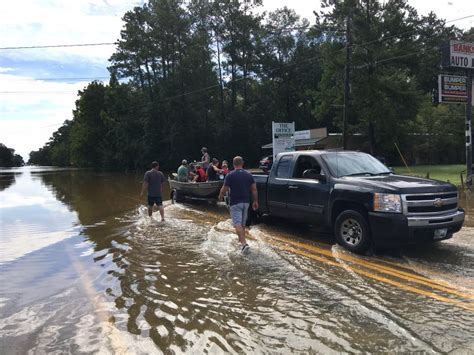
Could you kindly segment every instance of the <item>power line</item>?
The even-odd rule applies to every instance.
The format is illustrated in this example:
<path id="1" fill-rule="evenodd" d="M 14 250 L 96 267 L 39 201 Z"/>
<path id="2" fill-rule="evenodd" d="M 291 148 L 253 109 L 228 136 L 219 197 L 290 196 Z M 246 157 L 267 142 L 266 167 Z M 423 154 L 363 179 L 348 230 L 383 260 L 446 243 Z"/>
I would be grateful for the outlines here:
<path id="1" fill-rule="evenodd" d="M 0 50 L 11 50 L 32 49 L 36 49 L 57 48 L 64 48 L 77 47 L 98 46 L 106 46 L 115 45 L 118 43 L 114 42 L 105 42 L 101 43 L 93 43 L 71 44 L 66 44 L 44 45 L 25 46 L 7 47 L 0 47 Z"/>
<path id="2" fill-rule="evenodd" d="M 65 123 L 63 122 L 59 123 L 43 126 L 38 127 L 41 128 L 46 128 L 53 127 L 57 126 L 62 125 Z"/>
<path id="3" fill-rule="evenodd" d="M 0 50 L 11 50 L 34 49 L 59 48 L 83 47 L 92 46 L 106 46 L 117 45 L 119 42 L 102 42 L 98 43 L 91 43 L 69 44 L 64 44 L 42 45 L 22 46 L 0 47 Z M 391 36 L 368 42 L 360 44 L 354 46 L 362 46 L 383 41 L 399 36 L 412 33 L 417 31 L 417 28 L 412 30 L 408 31 Z M 283 28 L 278 30 L 274 30 L 271 32 L 280 31 L 284 32 L 287 31 L 310 29 L 313 27 L 311 26 L 307 27 L 293 27 Z M 450 23 L 474 17 L 474 14 L 469 15 L 445 21 L 445 23 Z"/>
<path id="4" fill-rule="evenodd" d="M 36 78 L 9 78 L 5 80 L 7 81 L 59 81 L 80 81 L 101 80 L 108 80 L 111 78 L 108 76 L 103 76 L 99 77 L 58 77 Z M 121 80 L 123 79 L 119 79 L 117 80 Z"/>
<path id="5" fill-rule="evenodd" d="M 359 44 L 354 44 L 354 47 L 365 46 L 376 43 L 385 41 L 390 39 L 409 34 L 419 31 L 415 27 L 415 29 L 396 34 L 386 37 L 371 41 Z M 474 14 L 470 14 L 472 15 L 469 15 L 453 19 L 447 21 L 444 23 L 450 23 L 459 21 L 465 19 L 469 18 L 474 17 Z"/>
<path id="6" fill-rule="evenodd" d="M 416 55 L 430 49 L 443 49 L 447 48 L 451 46 L 449 43 L 448 45 L 442 46 L 438 46 L 422 48 L 416 51 L 410 52 L 404 54 L 386 58 L 379 59 L 375 59 L 373 64 L 376 66 L 383 63 L 398 59 L 400 59 Z M 354 66 L 355 69 L 362 69 L 366 68 L 370 65 L 368 64 L 362 64 L 364 65 Z"/>
<path id="7" fill-rule="evenodd" d="M 0 94 L 77 94 L 77 90 L 73 91 L 0 91 Z"/>

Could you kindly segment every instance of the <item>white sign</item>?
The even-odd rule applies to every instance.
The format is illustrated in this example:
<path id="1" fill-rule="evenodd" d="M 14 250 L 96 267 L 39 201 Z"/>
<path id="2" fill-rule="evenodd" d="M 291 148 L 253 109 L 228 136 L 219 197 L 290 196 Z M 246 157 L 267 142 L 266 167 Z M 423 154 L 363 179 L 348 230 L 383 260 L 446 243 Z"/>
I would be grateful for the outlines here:
<path id="1" fill-rule="evenodd" d="M 467 77 L 463 76 L 453 75 L 448 75 L 442 74 L 438 76 L 438 90 L 439 94 L 438 103 L 466 103 L 468 98 L 467 81 Z"/>
<path id="2" fill-rule="evenodd" d="M 294 132 L 295 138 L 295 140 L 310 139 L 311 137 L 311 131 L 309 130 L 303 130 L 301 131 L 296 131 Z"/>
<path id="3" fill-rule="evenodd" d="M 467 77 L 463 76 L 446 74 L 440 74 L 438 77 L 438 103 L 459 103 L 463 104 L 467 103 L 468 96 L 467 83 Z M 471 90 L 474 94 L 474 81 L 473 79 Z M 471 102 L 471 105 L 474 106 L 474 98 Z"/>
<path id="4" fill-rule="evenodd" d="M 273 155 L 274 161 L 278 153 L 284 152 L 295 151 L 295 126 L 294 122 L 288 123 L 272 122 L 272 135 L 273 151 Z"/>
<path id="5" fill-rule="evenodd" d="M 463 42 L 451 40 L 449 47 L 449 66 L 452 67 L 471 69 L 474 69 L 474 43 Z"/>

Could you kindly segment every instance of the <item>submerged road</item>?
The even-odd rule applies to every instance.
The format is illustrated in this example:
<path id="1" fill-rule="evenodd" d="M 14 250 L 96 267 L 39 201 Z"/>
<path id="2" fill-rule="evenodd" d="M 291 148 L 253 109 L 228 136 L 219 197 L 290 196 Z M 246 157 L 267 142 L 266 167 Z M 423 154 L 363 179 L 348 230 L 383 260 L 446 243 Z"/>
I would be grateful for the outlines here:
<path id="1" fill-rule="evenodd" d="M 166 206 L 167 222 L 152 224 L 146 216 L 145 207 L 135 198 L 141 177 L 81 172 L 37 171 L 21 170 L 10 184 L 0 190 L 2 209 L 0 308 L 0 353 L 7 354 L 63 352 L 136 353 L 283 353 L 398 352 L 471 353 L 474 347 L 474 229 L 466 227 L 452 239 L 438 243 L 390 251 L 381 255 L 357 256 L 335 245 L 331 236 L 315 228 L 272 219 L 249 230 L 250 255 L 242 257 L 225 207 L 202 204 L 181 204 Z"/>

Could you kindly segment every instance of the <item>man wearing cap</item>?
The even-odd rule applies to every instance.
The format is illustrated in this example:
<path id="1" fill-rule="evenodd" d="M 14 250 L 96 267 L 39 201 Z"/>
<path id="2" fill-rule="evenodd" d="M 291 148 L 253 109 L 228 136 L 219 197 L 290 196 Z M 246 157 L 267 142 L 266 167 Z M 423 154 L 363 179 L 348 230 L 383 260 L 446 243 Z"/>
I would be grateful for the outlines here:
<path id="1" fill-rule="evenodd" d="M 188 165 L 187 160 L 183 159 L 182 162 L 181 166 L 178 168 L 177 173 L 177 180 L 181 182 L 188 182 Z"/>
<path id="2" fill-rule="evenodd" d="M 148 205 L 148 215 L 152 217 L 153 208 L 156 203 L 159 210 L 161 217 L 161 221 L 164 222 L 164 209 L 162 204 L 163 186 L 166 180 L 164 175 L 159 169 L 159 163 L 155 161 L 151 165 L 151 169 L 145 173 L 144 178 L 141 194 L 142 197 L 146 189 L 148 197 L 147 199 Z"/>
<path id="3" fill-rule="evenodd" d="M 252 175 L 243 169 L 244 162 L 241 156 L 236 156 L 233 161 L 234 170 L 228 174 L 225 178 L 224 184 L 220 192 L 219 199 L 223 200 L 224 195 L 228 192 L 230 192 L 230 213 L 233 225 L 239 238 L 242 253 L 248 252 L 249 246 L 246 241 L 245 234 L 245 228 L 249 206 L 252 196 L 252 208 L 257 211 L 258 207 L 258 197 L 256 184 Z"/>
<path id="4" fill-rule="evenodd" d="M 201 152 L 203 154 L 201 160 L 201 164 L 204 171 L 207 171 L 208 168 L 210 163 L 210 156 L 206 147 L 202 147 Z"/>

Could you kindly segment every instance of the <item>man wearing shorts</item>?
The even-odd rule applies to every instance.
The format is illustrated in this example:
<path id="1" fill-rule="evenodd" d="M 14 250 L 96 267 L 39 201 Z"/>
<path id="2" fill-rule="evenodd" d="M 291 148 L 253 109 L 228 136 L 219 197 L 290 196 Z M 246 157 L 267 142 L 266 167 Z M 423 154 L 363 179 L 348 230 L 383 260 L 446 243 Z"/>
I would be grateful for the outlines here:
<path id="1" fill-rule="evenodd" d="M 238 236 L 242 252 L 246 253 L 249 249 L 245 236 L 245 228 L 250 200 L 252 195 L 252 207 L 254 210 L 258 210 L 258 198 L 256 184 L 252 175 L 243 169 L 244 162 L 241 156 L 236 156 L 233 161 L 234 170 L 228 174 L 225 178 L 224 184 L 220 192 L 219 199 L 222 200 L 225 194 L 230 190 L 230 213 L 233 225 Z"/>
<path id="2" fill-rule="evenodd" d="M 152 214 L 154 205 L 157 205 L 161 216 L 161 221 L 164 222 L 164 209 L 162 203 L 163 185 L 166 179 L 163 173 L 159 169 L 159 163 L 155 161 L 151 165 L 152 169 L 145 173 L 144 178 L 141 194 L 143 197 L 145 190 L 148 190 L 148 215 L 152 218 Z"/>

